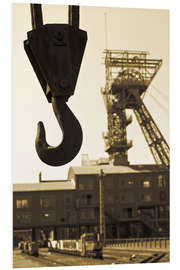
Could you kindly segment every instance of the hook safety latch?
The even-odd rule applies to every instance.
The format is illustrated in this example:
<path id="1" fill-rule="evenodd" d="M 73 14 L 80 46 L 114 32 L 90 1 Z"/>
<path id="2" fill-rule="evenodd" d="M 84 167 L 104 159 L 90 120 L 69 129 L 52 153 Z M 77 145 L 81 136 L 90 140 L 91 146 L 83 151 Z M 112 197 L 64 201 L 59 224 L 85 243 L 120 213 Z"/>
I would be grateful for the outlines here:
<path id="1" fill-rule="evenodd" d="M 71 24 L 47 24 L 43 25 L 41 6 L 40 4 L 31 4 L 31 10 L 33 30 L 29 31 L 27 34 L 27 40 L 24 41 L 24 48 L 40 83 L 48 102 L 52 103 L 53 109 L 59 124 L 62 130 L 63 136 L 62 142 L 56 147 L 50 146 L 46 141 L 45 130 L 42 122 L 38 122 L 38 130 L 36 140 L 36 150 L 40 159 L 47 164 L 53 166 L 58 166 L 63 165 L 71 161 L 76 156 L 80 149 L 82 142 L 82 130 L 78 121 L 67 105 L 66 103 L 70 96 L 74 94 L 76 84 L 87 40 L 87 32 L 79 29 L 78 27 L 77 21 L 79 21 L 79 6 L 69 6 L 69 19 L 71 13 Z"/>

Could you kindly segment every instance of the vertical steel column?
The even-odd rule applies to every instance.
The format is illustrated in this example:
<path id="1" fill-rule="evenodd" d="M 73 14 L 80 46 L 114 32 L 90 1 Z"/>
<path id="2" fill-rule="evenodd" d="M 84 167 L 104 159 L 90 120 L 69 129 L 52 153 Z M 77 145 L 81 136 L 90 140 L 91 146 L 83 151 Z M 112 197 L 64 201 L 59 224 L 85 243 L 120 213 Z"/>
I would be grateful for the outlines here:
<path id="1" fill-rule="evenodd" d="M 106 232 L 105 229 L 106 229 L 105 226 L 105 221 L 104 204 L 104 187 L 103 178 L 105 175 L 102 169 L 100 170 L 99 179 L 99 209 L 100 225 L 100 238 L 103 243 L 104 243 L 105 239 Z"/>

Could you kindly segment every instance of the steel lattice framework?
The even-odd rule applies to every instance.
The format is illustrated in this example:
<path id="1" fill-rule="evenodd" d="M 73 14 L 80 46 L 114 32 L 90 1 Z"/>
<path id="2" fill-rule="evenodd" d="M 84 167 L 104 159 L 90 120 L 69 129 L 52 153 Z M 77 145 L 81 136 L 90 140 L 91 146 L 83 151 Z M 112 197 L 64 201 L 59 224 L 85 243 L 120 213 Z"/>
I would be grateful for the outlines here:
<path id="1" fill-rule="evenodd" d="M 166 141 L 143 102 L 142 97 L 145 92 L 158 71 L 162 63 L 162 59 L 151 59 L 147 58 L 149 53 L 144 51 L 131 51 L 109 50 L 105 50 L 106 83 L 105 88 L 101 89 L 105 104 L 108 116 L 108 132 L 103 134 L 107 151 L 109 155 L 110 160 L 112 160 L 114 165 L 123 165 L 128 164 L 128 157 L 127 153 L 129 148 L 132 147 L 132 141 L 127 141 L 127 127 L 132 121 L 132 117 L 126 118 L 126 109 L 132 109 L 134 112 L 154 159 L 157 164 L 161 164 L 168 168 L 169 164 L 169 147 Z"/>

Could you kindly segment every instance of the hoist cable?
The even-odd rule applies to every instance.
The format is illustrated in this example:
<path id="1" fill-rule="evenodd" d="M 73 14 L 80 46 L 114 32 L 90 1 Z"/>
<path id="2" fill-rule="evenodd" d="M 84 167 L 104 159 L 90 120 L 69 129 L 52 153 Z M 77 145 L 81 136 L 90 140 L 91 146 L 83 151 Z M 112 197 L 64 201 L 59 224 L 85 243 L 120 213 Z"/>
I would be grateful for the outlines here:
<path id="1" fill-rule="evenodd" d="M 158 101 L 160 100 L 157 100 L 150 92 L 146 92 L 156 101 L 154 102 L 158 103 L 161 108 L 167 113 L 168 113 L 168 108 L 167 108 Z"/>
<path id="2" fill-rule="evenodd" d="M 151 85 L 153 89 L 154 87 L 154 91 L 155 90 L 160 94 L 166 99 L 168 99 L 168 95 L 161 91 L 156 87 L 152 84 Z"/>

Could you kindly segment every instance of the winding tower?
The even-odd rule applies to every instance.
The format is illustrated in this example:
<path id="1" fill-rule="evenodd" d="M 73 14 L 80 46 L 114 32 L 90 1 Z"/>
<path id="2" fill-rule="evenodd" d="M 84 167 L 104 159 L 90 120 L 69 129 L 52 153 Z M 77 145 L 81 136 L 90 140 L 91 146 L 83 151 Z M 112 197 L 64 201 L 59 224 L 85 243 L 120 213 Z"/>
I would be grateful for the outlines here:
<path id="1" fill-rule="evenodd" d="M 105 58 L 106 82 L 104 89 L 100 89 L 104 99 L 107 112 L 108 122 L 108 132 L 103 134 L 105 142 L 106 151 L 109 155 L 109 160 L 114 165 L 128 165 L 128 151 L 132 146 L 132 141 L 127 141 L 127 127 L 132 121 L 132 117 L 127 118 L 126 113 L 126 109 L 132 109 L 136 117 L 156 164 L 162 164 L 165 168 L 169 168 L 169 146 L 149 112 L 143 101 L 143 97 L 146 91 L 162 64 L 162 59 L 152 59 L 148 58 L 149 53 L 145 51 L 104 50 Z"/>

